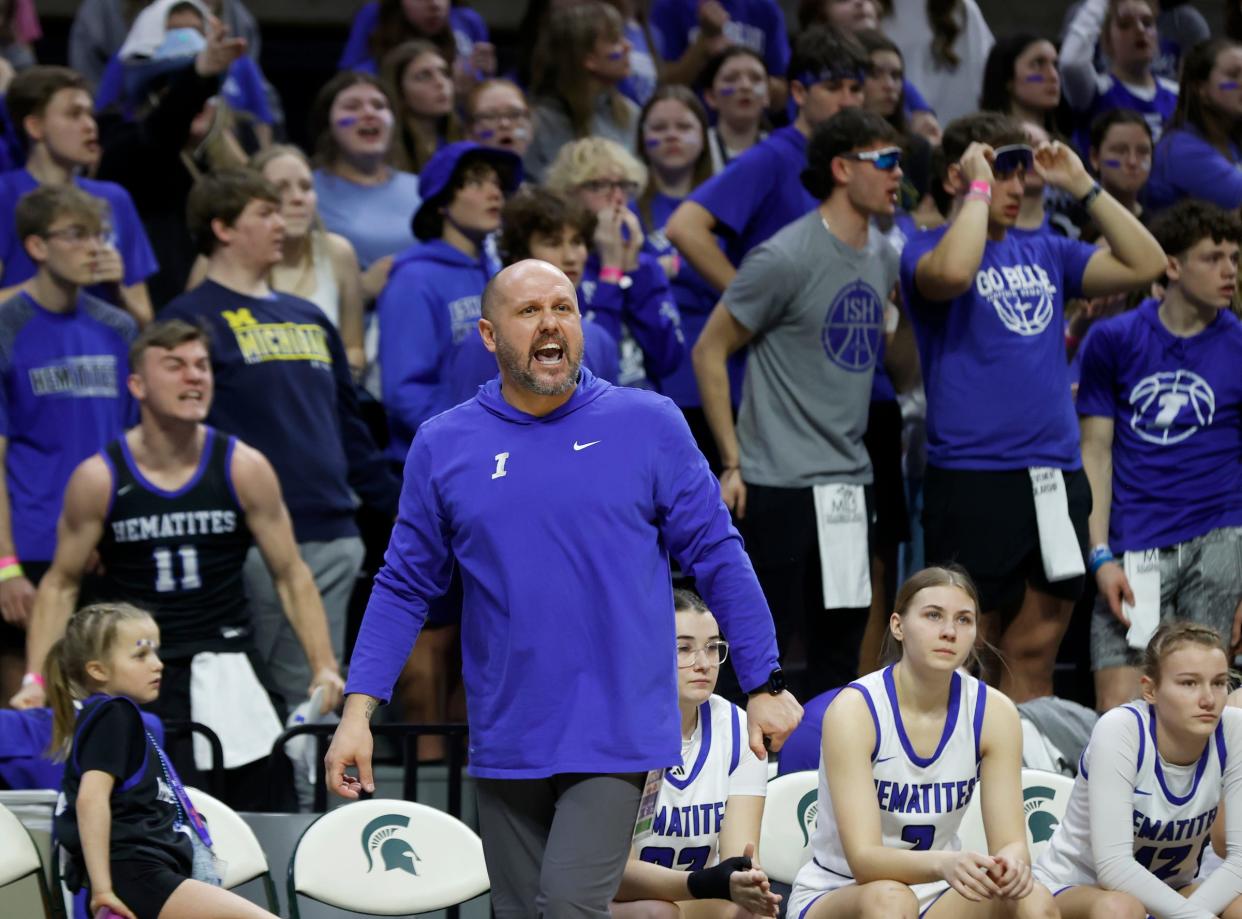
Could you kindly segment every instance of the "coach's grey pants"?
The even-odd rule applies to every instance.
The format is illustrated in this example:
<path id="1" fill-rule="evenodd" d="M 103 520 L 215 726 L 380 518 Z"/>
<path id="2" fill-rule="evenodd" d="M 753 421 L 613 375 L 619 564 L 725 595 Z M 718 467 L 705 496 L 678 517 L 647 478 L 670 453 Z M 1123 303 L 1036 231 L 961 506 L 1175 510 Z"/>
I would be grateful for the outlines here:
<path id="1" fill-rule="evenodd" d="M 266 666 L 269 689 L 281 697 L 290 711 L 305 700 L 312 676 L 308 660 L 282 608 L 272 580 L 259 550 L 256 546 L 249 551 L 243 570 L 248 602 L 252 615 L 256 651 Z M 342 665 L 346 618 L 350 599 L 365 553 L 360 537 L 343 537 L 334 540 L 298 543 L 299 553 L 312 573 L 326 613 L 329 633 L 334 653 Z"/>
<path id="2" fill-rule="evenodd" d="M 609 904 L 617 892 L 628 856 L 645 773 L 611 775 L 563 774 L 544 779 L 476 779 L 479 819 L 495 919 L 578 919 L 609 916 Z"/>

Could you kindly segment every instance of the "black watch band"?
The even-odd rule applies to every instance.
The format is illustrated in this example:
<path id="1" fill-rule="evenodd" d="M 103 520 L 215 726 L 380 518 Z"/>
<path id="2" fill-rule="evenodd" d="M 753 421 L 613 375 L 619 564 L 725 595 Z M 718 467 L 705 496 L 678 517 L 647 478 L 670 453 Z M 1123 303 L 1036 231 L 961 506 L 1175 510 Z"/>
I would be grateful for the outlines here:
<path id="1" fill-rule="evenodd" d="M 772 695 L 779 695 L 787 689 L 787 684 L 781 667 L 776 667 L 769 674 L 767 681 L 749 692 L 748 695 L 756 695 L 763 692 L 766 692 Z"/>

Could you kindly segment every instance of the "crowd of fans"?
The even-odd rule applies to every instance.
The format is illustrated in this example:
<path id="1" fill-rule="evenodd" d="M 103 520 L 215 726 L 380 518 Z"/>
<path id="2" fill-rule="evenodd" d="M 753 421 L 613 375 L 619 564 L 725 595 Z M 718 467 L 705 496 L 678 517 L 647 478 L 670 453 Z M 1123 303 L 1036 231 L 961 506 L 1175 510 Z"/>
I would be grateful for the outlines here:
<path id="1" fill-rule="evenodd" d="M 802 0 L 792 23 L 775 0 L 531 0 L 514 69 L 502 70 L 484 18 L 446 0 L 379 0 L 362 5 L 310 113 L 310 149 L 288 145 L 282 100 L 259 66 L 260 24 L 240 0 L 85 0 L 72 24 L 68 65 L 35 61 L 32 0 L 11 0 L 0 23 L 0 77 L 5 111 L 0 188 L 0 457 L 0 699 L 39 700 L 40 662 L 26 660 L 26 629 L 58 548 L 56 523 L 73 470 L 134 423 L 126 349 L 144 325 L 176 318 L 208 326 L 215 391 L 208 423 L 259 450 L 274 467 L 300 551 L 322 596 L 334 658 L 345 661 L 351 594 L 387 531 L 355 522 L 359 506 L 392 525 L 405 453 L 424 421 L 466 399 L 497 370 L 477 331 L 484 287 L 503 265 L 533 256 L 553 263 L 576 285 L 590 372 L 615 384 L 653 389 L 673 399 L 716 473 L 776 618 L 782 653 L 804 698 L 875 669 L 900 571 L 957 559 L 976 577 L 998 655 L 984 670 L 1019 702 L 1050 694 L 1056 651 L 1087 580 L 1100 584 L 1091 649 L 1103 700 L 1125 699 L 1133 666 L 1121 628 L 1139 607 L 1140 555 L 1206 537 L 1214 547 L 1165 571 L 1155 607 L 1198 615 L 1170 586 L 1182 579 L 1228 638 L 1242 612 L 1242 401 L 1236 384 L 1218 389 L 1194 363 L 1160 368 L 1148 397 L 1116 367 L 1127 348 L 1120 324 L 1157 311 L 1169 283 L 1198 308 L 1236 283 L 1242 180 L 1242 4 L 1230 0 L 1225 35 L 1214 36 L 1192 4 L 1146 0 L 1083 0 L 1068 11 L 1062 35 L 994 35 L 974 0 Z M 244 574 L 257 674 L 288 711 L 298 706 L 314 676 L 261 551 L 251 547 Z M 450 591 L 407 665 L 402 696 L 409 721 L 437 721 L 455 710 L 454 649 L 459 602 Z M 1163 331 L 1167 353 L 1197 353 L 1209 338 L 1242 356 L 1228 298 L 1219 322 L 1200 311 Z M 1127 450 L 1186 448 L 1211 438 L 1215 473 L 1188 487 L 1177 463 L 1113 458 L 1113 420 Z M 1137 501 L 1177 510 L 1179 525 L 1127 533 L 1116 506 Z M 862 272 L 880 297 L 835 292 L 842 272 Z M 1217 269 L 1214 289 L 1193 278 L 1205 239 Z M 1202 388 L 1159 377 L 1172 370 L 1199 376 Z M 835 299 L 829 308 L 806 293 L 822 283 Z M 1044 516 L 1044 494 L 1060 499 L 1061 515 Z"/>

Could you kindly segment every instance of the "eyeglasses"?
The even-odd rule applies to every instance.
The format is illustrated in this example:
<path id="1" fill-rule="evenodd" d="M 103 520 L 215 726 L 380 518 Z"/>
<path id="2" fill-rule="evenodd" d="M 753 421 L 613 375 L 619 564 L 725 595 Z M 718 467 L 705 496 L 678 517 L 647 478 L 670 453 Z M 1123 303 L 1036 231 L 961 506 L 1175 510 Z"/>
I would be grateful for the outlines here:
<path id="1" fill-rule="evenodd" d="M 678 669 L 687 669 L 695 666 L 702 655 L 708 667 L 717 666 L 727 659 L 729 647 L 728 641 L 723 640 L 712 640 L 702 647 L 695 647 L 686 643 L 679 642 L 677 646 Z"/>
<path id="2" fill-rule="evenodd" d="M 61 240 L 72 245 L 79 245 L 88 241 L 106 242 L 108 238 L 108 233 L 101 229 L 97 230 L 92 230 L 80 225 L 74 225 L 69 227 L 49 231 L 43 234 L 44 238 Z"/>
<path id="3" fill-rule="evenodd" d="M 900 166 L 901 162 L 902 150 L 898 147 L 891 147 L 873 151 L 853 152 L 840 154 L 841 158 L 869 162 L 878 170 L 890 171 Z"/>
<path id="4" fill-rule="evenodd" d="M 595 179 L 582 182 L 578 187 L 582 190 L 597 194 L 606 193 L 616 190 L 622 192 L 627 199 L 635 197 L 639 190 L 639 184 L 633 181 L 624 180 Z"/>
<path id="5" fill-rule="evenodd" d="M 478 112 L 473 115 L 473 122 L 478 125 L 489 126 L 494 126 L 506 121 L 512 123 L 530 120 L 530 112 L 524 109 L 508 109 L 503 111 L 489 112 Z"/>
<path id="6" fill-rule="evenodd" d="M 1029 171 L 1033 168 L 1033 150 L 1028 144 L 1015 144 L 996 148 L 993 152 L 992 172 L 996 177 L 1009 177 L 1020 168 Z"/>

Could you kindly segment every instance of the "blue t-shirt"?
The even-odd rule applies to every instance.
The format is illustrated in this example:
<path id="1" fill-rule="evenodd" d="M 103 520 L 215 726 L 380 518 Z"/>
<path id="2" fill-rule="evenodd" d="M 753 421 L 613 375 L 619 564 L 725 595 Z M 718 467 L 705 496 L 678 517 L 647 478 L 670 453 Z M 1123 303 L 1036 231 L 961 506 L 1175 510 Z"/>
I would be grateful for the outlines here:
<path id="1" fill-rule="evenodd" d="M 720 0 L 730 17 L 723 31 L 731 44 L 742 45 L 758 53 L 764 60 L 768 73 L 783 78 L 789 66 L 790 46 L 783 12 L 775 0 Z M 675 61 L 681 58 L 698 32 L 698 2 L 694 0 L 656 0 L 651 10 L 650 23 L 653 31 L 659 35 L 657 42 L 666 61 Z"/>
<path id="2" fill-rule="evenodd" d="M 1177 128 L 1168 132 L 1155 147 L 1151 173 L 1144 191 L 1146 206 L 1153 211 L 1166 208 L 1187 197 L 1200 198 L 1232 211 L 1242 205 L 1242 153 L 1230 143 L 1230 156 L 1226 157 L 1192 128 Z"/>
<path id="3" fill-rule="evenodd" d="M 674 371 L 660 380 L 660 390 L 682 408 L 701 406 L 701 400 L 690 356 L 690 352 L 701 333 L 720 296 L 687 260 L 681 260 L 678 273 L 669 283 L 680 317 L 680 326 L 685 345 L 685 356 Z M 650 209 L 653 226 L 644 226 L 645 248 L 657 257 L 676 254 L 675 248 L 667 238 L 664 229 L 670 216 L 682 200 L 657 193 L 652 199 Z M 727 364 L 733 406 L 739 405 L 746 358 L 742 349 L 730 357 Z"/>
<path id="4" fill-rule="evenodd" d="M 949 469 L 1008 470 L 1047 465 L 1067 470 L 1081 468 L 1078 427 L 1071 398 L 1064 338 L 1064 300 L 1080 297 L 1082 280 L 1087 264 L 1099 249 L 1051 234 L 1007 235 L 1004 240 L 988 242 L 971 288 L 952 301 L 927 301 L 916 289 L 915 272 L 918 260 L 938 244 L 948 226 L 913 234 L 901 254 L 901 290 L 915 329 L 927 396 L 928 459 L 931 464 Z"/>
<path id="5" fill-rule="evenodd" d="M 339 334 L 325 314 L 311 302 L 279 291 L 266 298 L 249 297 L 209 280 L 172 301 L 161 313 L 161 319 L 176 318 L 207 325 L 211 332 L 215 395 L 207 423 L 235 436 L 264 453 L 277 473 L 298 541 L 323 541 L 356 535 L 354 493 L 381 510 L 395 506 L 396 484 L 358 413 L 354 387 Z"/>
<path id="6" fill-rule="evenodd" d="M 463 581 L 462 668 L 469 709 L 471 775 L 485 778 L 541 778 L 568 772 L 640 772 L 681 762 L 670 559 L 691 576 L 730 641 L 730 657 L 743 690 L 763 684 L 778 658 L 769 610 L 711 472 L 676 405 L 656 393 L 608 385 L 584 369 L 569 400 L 545 416 L 531 416 L 508 405 L 494 379 L 475 398 L 424 423 L 408 455 L 398 518 L 354 648 L 347 690 L 388 700 L 431 603 L 448 589 L 455 566 Z"/>
<path id="7" fill-rule="evenodd" d="M 746 254 L 784 227 L 820 204 L 803 186 L 799 177 L 806 164 L 807 139 L 796 127 L 789 126 L 776 131 L 729 163 L 725 170 L 709 179 L 692 192 L 688 198 L 711 212 L 716 221 L 716 232 L 726 239 L 726 250 L 733 264 L 739 265 Z"/>
<path id="8" fill-rule="evenodd" d="M 379 3 L 375 0 L 362 6 L 354 16 L 348 37 L 337 66 L 339 70 L 354 70 L 375 74 L 378 68 L 369 46 L 371 35 L 378 21 Z M 485 22 L 477 12 L 466 7 L 452 6 L 449 11 L 449 23 L 454 35 L 458 58 L 468 59 L 472 52 L 474 42 L 489 42 L 489 33 Z"/>
<path id="9" fill-rule="evenodd" d="M 839 686 L 813 697 L 804 704 L 802 719 L 781 748 L 778 761 L 778 775 L 818 769 L 822 752 L 823 720 L 827 709 L 840 690 Z"/>
<path id="10" fill-rule="evenodd" d="M 1167 547 L 1200 536 L 1218 527 L 1242 525 L 1242 372 L 1242 322 L 1225 309 L 1202 331 L 1192 337 L 1176 337 L 1160 321 L 1158 300 L 1148 300 L 1133 311 L 1094 324 L 1084 341 L 1077 407 L 1079 415 L 1107 417 L 1114 421 L 1110 545 L 1115 552 Z"/>
<path id="11" fill-rule="evenodd" d="M 76 466 L 121 434 L 137 415 L 127 387 L 129 345 L 138 333 L 136 323 L 127 314 L 87 294 L 80 294 L 76 308 L 66 313 L 51 313 L 23 292 L 0 304 L 0 378 L 4 382 L 0 403 L 0 435 L 7 439 L 5 471 L 17 557 L 27 561 L 51 561 L 56 545 L 56 529 L 65 487 Z"/>
<path id="12" fill-rule="evenodd" d="M 354 247 L 363 270 L 383 257 L 396 254 L 417 242 L 411 227 L 411 219 L 421 203 L 418 176 L 394 169 L 385 183 L 375 186 L 360 185 L 318 168 L 313 174 L 318 212 L 326 228 L 348 239 Z"/>
<path id="13" fill-rule="evenodd" d="M 1147 91 L 1135 88 L 1121 82 L 1109 73 L 1097 75 L 1097 90 L 1091 104 L 1086 110 L 1077 113 L 1077 126 L 1074 136 L 1075 143 L 1080 153 L 1086 156 L 1090 146 L 1090 126 L 1094 119 L 1104 113 L 1117 109 L 1126 109 L 1134 111 L 1143 116 L 1151 130 L 1154 140 L 1159 141 L 1164 128 L 1176 109 L 1179 89 L 1177 82 L 1156 76 L 1154 89 Z"/>
<path id="14" fill-rule="evenodd" d="M 110 242 L 119 252 L 124 264 L 124 286 L 130 286 L 143 281 L 158 270 L 158 264 L 148 238 L 129 193 L 120 184 L 75 176 L 74 182 L 77 187 L 105 202 L 105 220 Z M 35 275 L 36 267 L 27 254 L 18 236 L 15 220 L 16 205 L 22 196 L 38 188 L 40 184 L 26 168 L 0 174 L 0 238 L 0 260 L 3 264 L 3 271 L 0 275 L 0 288 L 22 283 Z"/>

